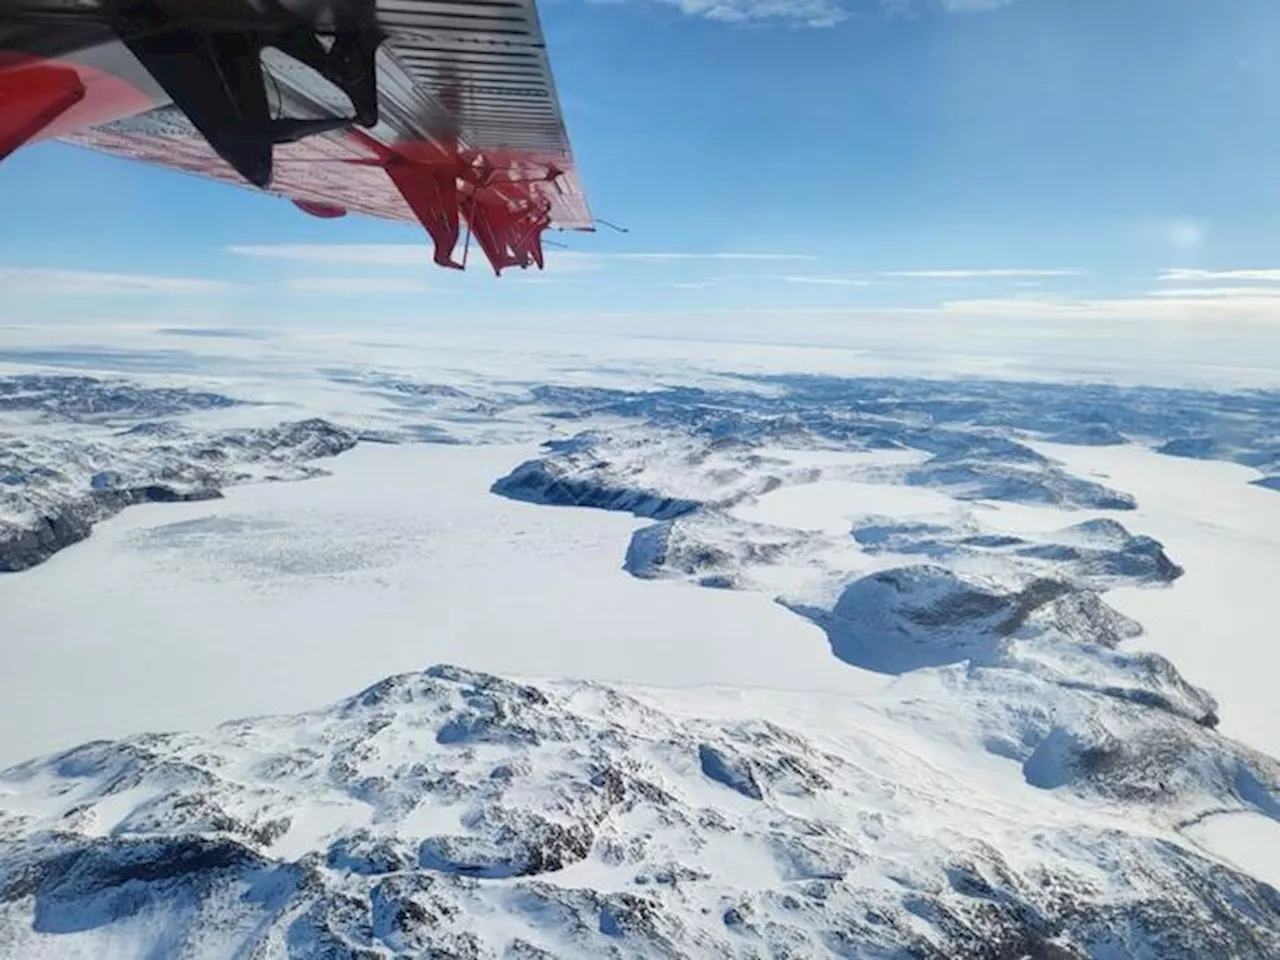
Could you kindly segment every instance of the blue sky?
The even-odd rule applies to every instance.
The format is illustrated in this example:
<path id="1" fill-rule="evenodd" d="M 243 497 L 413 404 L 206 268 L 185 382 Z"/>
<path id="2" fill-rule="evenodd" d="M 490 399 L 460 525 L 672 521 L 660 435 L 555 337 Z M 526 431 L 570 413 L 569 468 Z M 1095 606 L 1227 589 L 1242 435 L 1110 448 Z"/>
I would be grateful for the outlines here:
<path id="1" fill-rule="evenodd" d="M 539 6 L 578 163 L 595 214 L 628 227 L 629 234 L 565 235 L 545 276 L 494 278 L 481 269 L 461 278 L 429 267 L 424 237 L 413 227 L 360 219 L 318 222 L 279 200 L 54 144 L 22 150 L 0 167 L 0 305 L 8 319 L 189 318 L 195 321 L 332 318 L 600 315 L 671 318 L 759 312 L 1014 319 L 1057 324 L 1134 320 L 1259 323 L 1280 317 L 1280 256 L 1280 7 L 1268 0 L 545 0 Z"/>

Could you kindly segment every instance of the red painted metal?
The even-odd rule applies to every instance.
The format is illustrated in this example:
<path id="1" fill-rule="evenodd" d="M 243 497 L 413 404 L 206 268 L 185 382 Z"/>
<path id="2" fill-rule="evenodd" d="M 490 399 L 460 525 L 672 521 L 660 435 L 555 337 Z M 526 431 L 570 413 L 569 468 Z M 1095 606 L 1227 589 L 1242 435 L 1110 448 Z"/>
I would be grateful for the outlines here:
<path id="1" fill-rule="evenodd" d="M 473 188 L 465 209 L 468 222 L 478 243 L 498 275 L 506 267 L 526 268 L 535 264 L 541 269 L 546 264 L 541 241 L 542 232 L 550 225 L 550 202 L 535 193 L 530 184 L 515 182 L 505 182 Z"/>
<path id="2" fill-rule="evenodd" d="M 34 129 L 21 141 L 14 132 L 2 142 L 17 141 L 8 152 L 24 143 L 55 138 L 144 113 L 157 105 L 152 97 L 113 73 L 68 59 L 46 59 L 15 51 L 0 50 L 0 130 L 12 130 L 23 126 Z M 0 159 L 6 154 L 0 149 Z"/>
<path id="3" fill-rule="evenodd" d="M 69 109 L 84 99 L 87 92 L 75 70 L 39 64 L 0 71 L 0 159 L 4 159 L 16 149 L 33 139 Z"/>
<path id="4" fill-rule="evenodd" d="M 347 214 L 347 210 L 343 207 L 310 200 L 294 198 L 292 202 L 301 210 L 313 216 L 324 219 L 340 218 Z"/>
<path id="5" fill-rule="evenodd" d="M 509 267 L 545 266 L 541 235 L 551 224 L 552 200 L 544 193 L 563 173 L 554 163 L 514 151 L 487 151 L 463 150 L 433 142 L 402 142 L 389 147 L 356 130 L 350 135 L 374 153 L 407 204 L 434 241 L 436 264 L 460 270 L 465 265 L 454 258 L 463 218 L 497 274 Z"/>
<path id="6" fill-rule="evenodd" d="M 462 269 L 463 265 L 453 258 L 460 232 L 458 179 L 459 165 L 446 159 L 433 163 L 419 163 L 400 156 L 387 161 L 385 168 L 388 175 L 433 240 L 435 263 L 446 268 Z"/>

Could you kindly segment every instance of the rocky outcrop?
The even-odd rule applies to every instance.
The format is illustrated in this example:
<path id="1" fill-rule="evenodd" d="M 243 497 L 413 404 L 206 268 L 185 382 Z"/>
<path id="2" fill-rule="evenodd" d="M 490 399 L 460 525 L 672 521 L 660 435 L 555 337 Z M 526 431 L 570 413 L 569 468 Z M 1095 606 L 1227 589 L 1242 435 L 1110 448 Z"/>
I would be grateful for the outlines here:
<path id="1" fill-rule="evenodd" d="M 323 473 L 312 462 L 343 453 L 357 444 L 356 434 L 322 419 L 315 418 L 260 428 L 244 428 L 217 433 L 199 432 L 168 421 L 144 423 L 120 432 L 109 441 L 45 440 L 36 435 L 23 435 L 0 450 L 0 573 L 30 569 L 62 549 L 88 537 L 96 523 L 138 503 L 165 503 L 218 498 L 224 486 L 249 480 L 301 479 Z M 111 408 L 118 417 L 124 401 Z"/>
<path id="2" fill-rule="evenodd" d="M 95 490 L 73 501 L 56 506 L 48 512 L 24 524 L 10 523 L 0 519 L 0 572 L 16 572 L 37 566 L 59 551 L 88 537 L 95 523 L 113 515 L 125 507 L 141 503 L 166 503 L 195 501 L 221 498 L 221 491 L 213 487 L 195 486 L 185 489 L 163 484 L 148 484 L 142 486 Z"/>
<path id="3" fill-rule="evenodd" d="M 753 584 L 754 568 L 774 565 L 798 558 L 818 546 L 814 537 L 801 531 L 742 522 L 721 511 L 702 511 L 645 527 L 633 533 L 624 560 L 624 568 L 634 576 L 644 579 L 673 578 L 690 579 L 707 586 L 744 588 Z"/>
<path id="4" fill-rule="evenodd" d="M 1206 435 L 1198 437 L 1179 437 L 1169 440 L 1158 447 L 1160 453 L 1170 456 L 1197 459 L 1226 459 L 1225 455 L 1228 451 L 1213 438 Z"/>
<path id="5" fill-rule="evenodd" d="M 1185 572 L 1168 556 L 1160 542 L 1148 536 L 1131 534 L 1120 522 L 1109 518 L 1092 519 L 1059 531 L 1038 535 L 983 532 L 972 515 L 963 522 L 952 524 L 871 516 L 855 520 L 851 535 L 866 553 L 920 555 L 942 563 L 978 559 L 1032 572 L 1051 572 L 1056 576 L 1068 575 L 1099 590 L 1123 584 L 1169 584 Z"/>
<path id="6" fill-rule="evenodd" d="M 1072 593 L 1071 586 L 1058 580 L 1037 580 L 1014 592 L 968 579 L 938 566 L 918 566 L 883 571 L 861 578 L 844 588 L 831 611 L 808 608 L 793 608 L 819 623 L 827 631 L 835 656 L 862 668 L 893 674 L 963 661 L 990 663 L 1000 660 L 1008 638 L 1025 625 L 1029 617 L 1048 604 Z"/>
<path id="7" fill-rule="evenodd" d="M 1110 446 L 1127 444 L 1129 440 L 1111 425 L 1103 422 L 1090 422 L 1070 425 L 1049 435 L 1046 439 L 1051 442 L 1071 445 L 1090 446 Z"/>
<path id="8" fill-rule="evenodd" d="M 163 418 L 186 413 L 222 409 L 237 405 L 237 400 L 220 394 L 174 387 L 147 387 L 125 381 L 105 380 L 92 377 L 39 374 L 0 377 L 0 411 L 27 412 L 63 419 L 102 422 Z"/>
<path id="9" fill-rule="evenodd" d="M 1036 579 L 1016 588 L 961 575 L 941 567 L 926 565 L 885 570 L 859 579 L 846 586 L 831 609 L 785 601 L 789 608 L 824 628 L 836 657 L 862 668 L 895 675 L 954 664 L 1026 674 L 1065 690 L 1084 691 L 1139 706 L 1166 711 L 1209 728 L 1217 724 L 1217 703 L 1210 694 L 1187 683 L 1169 661 L 1153 653 L 1128 654 L 1117 651 L 1121 643 L 1141 633 L 1141 626 L 1108 606 L 1096 593 L 1062 580 Z"/>
<path id="10" fill-rule="evenodd" d="M 491 492 L 517 500 L 548 505 L 590 507 L 630 513 L 637 516 L 663 520 L 691 513 L 701 505 L 696 501 L 667 495 L 656 489 L 627 486 L 609 472 L 606 465 L 578 473 L 565 469 L 549 459 L 527 461 L 492 485 Z"/>
<path id="11" fill-rule="evenodd" d="M 922 466 L 907 472 L 905 480 L 909 485 L 942 489 L 958 499 L 973 500 L 992 500 L 1110 510 L 1134 510 L 1138 504 L 1130 494 L 1113 490 L 1097 483 L 1072 476 L 1059 469 L 1047 466 L 1036 469 L 1022 469 L 987 461 L 935 458 Z"/>

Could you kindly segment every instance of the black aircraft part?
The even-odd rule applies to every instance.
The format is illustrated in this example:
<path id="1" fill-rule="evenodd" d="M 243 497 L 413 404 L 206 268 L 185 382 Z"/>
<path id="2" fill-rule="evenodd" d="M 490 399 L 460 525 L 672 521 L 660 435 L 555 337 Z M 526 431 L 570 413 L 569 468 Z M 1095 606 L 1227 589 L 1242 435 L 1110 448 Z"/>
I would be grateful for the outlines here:
<path id="1" fill-rule="evenodd" d="M 357 124 L 371 126 L 378 121 L 375 52 L 384 38 L 373 19 L 371 0 L 358 0 L 339 28 L 328 51 L 308 25 L 280 6 L 266 14 L 246 5 L 242 18 L 220 17 L 216 22 L 192 18 L 173 18 L 160 0 L 119 0 L 110 7 L 110 24 L 116 33 L 222 158 L 251 183 L 264 188 L 271 183 L 274 145 Z M 345 91 L 353 104 L 355 117 L 293 118 L 271 116 L 261 55 L 268 45 L 313 68 Z"/>

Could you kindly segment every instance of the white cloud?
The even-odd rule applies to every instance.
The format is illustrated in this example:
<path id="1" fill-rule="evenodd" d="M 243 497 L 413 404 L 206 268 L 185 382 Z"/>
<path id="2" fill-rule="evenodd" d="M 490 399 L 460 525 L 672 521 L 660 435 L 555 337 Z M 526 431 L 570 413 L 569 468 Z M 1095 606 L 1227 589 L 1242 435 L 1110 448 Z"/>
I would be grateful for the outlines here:
<path id="1" fill-rule="evenodd" d="M 218 292 L 232 289 L 234 285 L 225 281 L 211 279 L 72 270 L 14 267 L 0 267 L 0 290 L 7 294 L 49 296 L 68 295 L 153 294 L 182 294 Z"/>
<path id="2" fill-rule="evenodd" d="M 431 250 L 426 244 L 273 244 L 269 245 L 235 245 L 224 248 L 227 253 L 248 257 L 351 266 L 415 266 L 432 264 Z M 796 261 L 817 260 L 816 256 L 804 254 L 761 252 L 662 252 L 598 253 L 552 249 L 547 251 L 546 261 L 548 270 L 558 272 L 579 272 L 596 269 L 609 262 L 665 263 L 691 261 Z M 471 255 L 483 259 L 482 254 L 473 248 Z"/>
<path id="3" fill-rule="evenodd" d="M 848 13 L 838 0 L 663 0 L 676 6 L 686 15 L 727 23 L 768 22 L 788 22 L 811 27 L 828 27 L 836 25 L 848 17 Z"/>
<path id="4" fill-rule="evenodd" d="M 349 267 L 409 267 L 434 269 L 432 249 L 427 243 L 406 244 L 296 244 L 234 245 L 223 248 L 226 253 L 246 257 Z M 554 250 L 546 251 L 547 270 L 555 272 L 577 272 L 596 269 L 600 263 L 594 254 Z M 468 254 L 470 267 L 488 272 L 489 268 L 481 252 L 473 247 Z"/>
<path id="5" fill-rule="evenodd" d="M 877 0 L 660 0 L 679 9 L 686 15 L 726 23 L 781 23 L 818 28 L 833 27 L 850 18 L 855 8 L 877 5 Z M 913 17 L 931 11 L 952 14 L 975 14 L 989 12 L 1011 5 L 1017 0 L 878 0 L 878 6 L 889 15 Z"/>
<path id="6" fill-rule="evenodd" d="M 881 4 L 885 9 L 894 14 L 912 16 L 919 14 L 923 10 L 933 9 L 955 14 L 971 14 L 991 12 L 1011 5 L 1018 0 L 881 0 Z"/>
<path id="7" fill-rule="evenodd" d="M 1237 281 L 1254 282 L 1280 282 L 1280 269 L 1273 268 L 1214 270 L 1183 268 L 1171 268 L 1162 271 L 1157 280 L 1163 282 L 1233 282 Z"/>
<path id="8" fill-rule="evenodd" d="M 225 248 L 226 252 L 241 256 L 302 262 L 353 265 L 406 266 L 432 263 L 432 254 L 425 244 L 276 244 L 272 245 L 234 245 Z"/>
<path id="9" fill-rule="evenodd" d="M 1280 297 L 1280 287 L 1252 286 L 1223 286 L 1216 287 L 1167 288 L 1148 292 L 1148 296 L 1166 298 L 1260 298 L 1264 297 L 1275 298 Z"/>
<path id="10" fill-rule="evenodd" d="M 974 13 L 989 12 L 1012 4 L 1017 0 L 938 0 L 938 4 L 943 10 L 953 13 Z"/>
<path id="11" fill-rule="evenodd" d="M 787 253 L 717 252 L 663 252 L 659 253 L 627 253 L 587 255 L 602 259 L 627 260 L 656 263 L 665 262 L 700 260 L 725 261 L 811 261 L 819 259 L 816 255 Z"/>
<path id="12" fill-rule="evenodd" d="M 777 278 L 785 282 L 796 284 L 837 286 L 850 287 L 865 287 L 870 285 L 870 281 L 862 278 L 839 276 L 821 276 L 785 275 Z"/>
<path id="13" fill-rule="evenodd" d="M 317 276 L 291 279 L 285 285 L 294 292 L 347 294 L 372 293 L 417 293 L 430 292 L 432 288 L 420 281 L 409 278 L 383 277 L 338 277 Z"/>
<path id="14" fill-rule="evenodd" d="M 880 275 L 886 277 L 914 279 L 961 280 L 968 279 L 1016 279 L 1082 276 L 1084 271 L 1073 269 L 1032 269 L 1010 268 L 987 268 L 983 269 L 931 269 L 884 271 Z"/>
<path id="15" fill-rule="evenodd" d="M 1179 324 L 1223 321 L 1274 324 L 1280 324 L 1280 298 L 1269 292 L 1265 295 L 1246 295 L 1230 297 L 1125 297 L 1071 300 L 1063 299 L 978 299 L 946 302 L 939 307 L 922 312 L 954 316 L 1054 321 L 1082 321 L 1095 320 Z"/>

